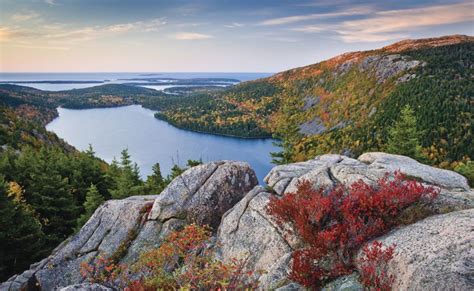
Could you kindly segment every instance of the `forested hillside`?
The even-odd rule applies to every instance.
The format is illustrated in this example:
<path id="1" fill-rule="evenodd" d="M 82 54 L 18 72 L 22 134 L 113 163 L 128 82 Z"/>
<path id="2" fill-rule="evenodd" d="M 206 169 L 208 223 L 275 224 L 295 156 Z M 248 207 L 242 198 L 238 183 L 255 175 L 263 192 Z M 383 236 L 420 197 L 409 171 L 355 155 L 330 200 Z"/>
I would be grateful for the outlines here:
<path id="1" fill-rule="evenodd" d="M 454 168 L 458 162 L 473 159 L 472 132 L 474 86 L 472 80 L 474 73 L 474 37 L 456 35 L 438 38 L 402 41 L 378 50 L 349 53 L 312 65 L 283 72 L 267 78 L 242 83 L 224 90 L 203 87 L 196 90 L 172 91 L 176 94 L 168 94 L 154 90 L 130 85 L 112 84 L 83 89 L 54 92 L 43 91 L 14 85 L 0 85 L 0 92 L 3 102 L 15 105 L 23 116 L 36 116 L 43 124 L 55 116 L 55 107 L 82 108 L 105 107 L 139 104 L 158 111 L 155 116 L 181 128 L 203 132 L 244 137 L 275 137 L 281 140 L 282 151 L 274 156 L 277 162 L 301 161 L 328 152 L 356 155 L 369 150 L 386 150 L 389 126 L 396 122 L 402 109 L 408 105 L 413 108 L 423 161 L 444 167 Z M 41 114 L 34 114 L 34 108 L 45 107 Z M 22 107 L 15 103 L 19 100 L 29 106 Z"/>
<path id="2" fill-rule="evenodd" d="M 248 137 L 260 137 L 272 134 L 281 140 L 283 151 L 275 156 L 279 162 L 302 161 L 319 154 L 332 152 L 356 155 L 369 150 L 385 150 L 388 139 L 388 128 L 399 118 L 402 108 L 409 105 L 414 111 L 424 161 L 447 167 L 454 167 L 457 161 L 472 159 L 474 154 L 471 144 L 474 107 L 474 86 L 472 80 L 474 73 L 474 38 L 465 36 L 450 36 L 439 38 L 403 41 L 378 50 L 348 53 L 320 63 L 280 73 L 268 78 L 243 83 L 223 92 L 213 92 L 182 99 L 156 115 L 160 119 L 166 120 L 179 127 L 194 130 Z"/>
<path id="3" fill-rule="evenodd" d="M 53 133 L 47 131 L 43 126 L 57 115 L 55 108 L 58 102 L 55 97 L 50 97 L 42 91 L 24 87 L 5 85 L 0 91 L 0 224 L 2 228 L 0 235 L 0 281 L 4 281 L 10 276 L 23 270 L 31 264 L 47 256 L 56 246 L 67 238 L 83 225 L 102 202 L 112 198 L 122 198 L 132 195 L 158 194 L 173 179 L 186 169 L 175 166 L 169 176 L 163 178 L 158 162 L 153 168 L 153 174 L 144 181 L 140 178 L 139 169 L 131 160 L 126 149 L 119 160 L 109 165 L 95 156 L 92 148 L 81 153 L 60 139 Z M 188 166 L 197 165 L 200 161 L 188 161 Z M 4 87 L 10 90 L 7 94 L 3 91 Z"/>
<path id="4" fill-rule="evenodd" d="M 17 102 L 29 103 L 46 108 L 54 109 L 59 106 L 75 109 L 122 106 L 134 104 L 136 101 L 146 97 L 152 97 L 165 96 L 166 94 L 151 89 L 135 86 L 120 84 L 109 84 L 80 89 L 76 89 L 61 91 L 44 91 L 33 88 L 8 84 L 0 84 L 0 96 L 2 101 L 9 104 L 16 105 L 11 102 Z"/>

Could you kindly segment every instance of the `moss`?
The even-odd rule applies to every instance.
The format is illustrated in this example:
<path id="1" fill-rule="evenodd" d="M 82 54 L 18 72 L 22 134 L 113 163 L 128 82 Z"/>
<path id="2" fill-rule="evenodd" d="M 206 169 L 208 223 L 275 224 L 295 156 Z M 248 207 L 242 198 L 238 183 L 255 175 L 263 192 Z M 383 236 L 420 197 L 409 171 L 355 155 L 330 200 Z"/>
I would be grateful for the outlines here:
<path id="1" fill-rule="evenodd" d="M 428 205 L 424 203 L 417 203 L 402 211 L 402 213 L 397 217 L 396 222 L 397 224 L 402 225 L 409 225 L 426 218 L 435 214 L 438 214 L 433 209 L 433 208 Z"/>

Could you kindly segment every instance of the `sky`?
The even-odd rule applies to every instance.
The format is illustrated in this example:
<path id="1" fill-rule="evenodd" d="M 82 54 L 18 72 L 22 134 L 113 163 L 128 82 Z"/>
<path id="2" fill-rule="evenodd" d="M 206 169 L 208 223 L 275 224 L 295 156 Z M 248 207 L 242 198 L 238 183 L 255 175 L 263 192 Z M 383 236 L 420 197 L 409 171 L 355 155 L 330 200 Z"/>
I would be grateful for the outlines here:
<path id="1" fill-rule="evenodd" d="M 433 37 L 452 34 L 474 35 L 474 1 L 452 0 L 395 0 L 391 1 L 305 0 L 128 0 L 0 0 L 0 72 L 276 72 L 321 61 L 345 52 L 378 48 L 403 39 Z"/>

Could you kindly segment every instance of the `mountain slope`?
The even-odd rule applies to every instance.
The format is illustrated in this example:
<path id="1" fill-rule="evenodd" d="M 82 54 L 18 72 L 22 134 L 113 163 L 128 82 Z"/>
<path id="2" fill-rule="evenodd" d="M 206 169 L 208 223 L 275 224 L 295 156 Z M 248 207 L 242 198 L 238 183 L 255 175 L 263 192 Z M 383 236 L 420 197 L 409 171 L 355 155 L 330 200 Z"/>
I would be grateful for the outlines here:
<path id="1" fill-rule="evenodd" d="M 273 134 L 283 140 L 285 162 L 303 160 L 326 152 L 358 154 L 368 150 L 382 150 L 387 140 L 387 129 L 398 117 L 401 108 L 408 104 L 415 110 L 425 154 L 436 164 L 474 157 L 473 149 L 469 146 L 472 139 L 472 127 L 474 86 L 472 80 L 474 73 L 474 37 L 454 35 L 445 37 L 415 40 L 405 40 L 377 50 L 349 53 L 312 65 L 286 71 L 264 79 L 243 83 L 223 92 L 201 98 L 199 106 L 184 102 L 177 106 L 161 112 L 157 117 L 167 120 L 180 127 L 216 133 L 231 133 L 242 136 L 257 137 Z"/>

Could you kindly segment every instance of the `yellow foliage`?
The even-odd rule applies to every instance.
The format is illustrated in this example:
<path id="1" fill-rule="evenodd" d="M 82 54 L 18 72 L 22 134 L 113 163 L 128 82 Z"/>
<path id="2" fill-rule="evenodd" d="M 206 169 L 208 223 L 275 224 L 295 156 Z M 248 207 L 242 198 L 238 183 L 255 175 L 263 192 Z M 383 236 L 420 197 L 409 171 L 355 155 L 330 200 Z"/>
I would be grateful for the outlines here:
<path id="1" fill-rule="evenodd" d="M 8 183 L 8 187 L 7 196 L 12 198 L 16 203 L 23 204 L 25 203 L 25 200 L 23 196 L 24 195 L 24 191 L 22 187 L 17 182 L 13 181 Z"/>

